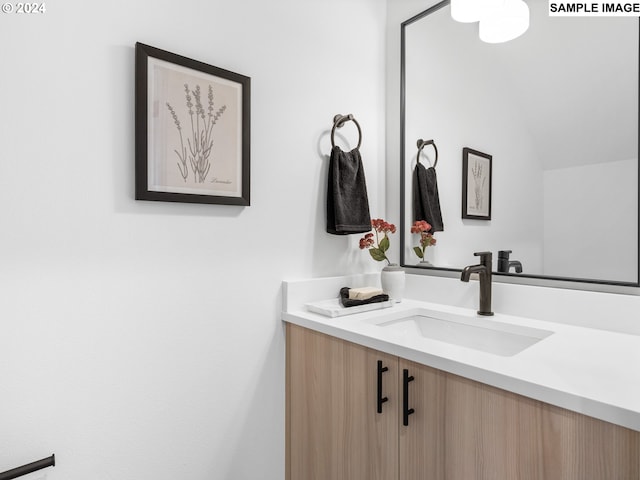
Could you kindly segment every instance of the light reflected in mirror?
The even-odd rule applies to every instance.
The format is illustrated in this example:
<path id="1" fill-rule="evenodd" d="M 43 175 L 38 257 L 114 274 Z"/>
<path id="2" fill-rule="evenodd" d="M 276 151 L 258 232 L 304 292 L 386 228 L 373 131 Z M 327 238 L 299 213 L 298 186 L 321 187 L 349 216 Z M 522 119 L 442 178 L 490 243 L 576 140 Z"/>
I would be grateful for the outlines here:
<path id="1" fill-rule="evenodd" d="M 477 25 L 453 22 L 447 1 L 403 24 L 403 69 L 402 210 L 401 227 L 403 234 L 402 265 L 457 269 L 476 262 L 474 251 L 493 251 L 493 270 L 498 272 L 499 251 L 510 252 L 508 262 L 502 253 L 502 270 L 508 269 L 510 275 L 558 278 L 633 285 L 638 283 L 638 42 L 639 24 L 637 18 L 583 18 L 549 17 L 547 0 L 529 0 L 531 19 L 529 30 L 522 36 L 505 44 L 485 44 L 478 39 Z M 444 231 L 434 233 L 436 245 L 425 249 L 425 263 L 421 263 L 413 248 L 420 243 L 419 235 L 409 233 L 413 218 L 412 180 L 416 163 L 418 139 L 434 139 L 438 150 L 437 181 Z M 462 218 L 463 148 L 488 154 L 492 158 L 491 219 Z M 426 167 L 435 160 L 433 150 L 424 148 L 419 159 Z"/>

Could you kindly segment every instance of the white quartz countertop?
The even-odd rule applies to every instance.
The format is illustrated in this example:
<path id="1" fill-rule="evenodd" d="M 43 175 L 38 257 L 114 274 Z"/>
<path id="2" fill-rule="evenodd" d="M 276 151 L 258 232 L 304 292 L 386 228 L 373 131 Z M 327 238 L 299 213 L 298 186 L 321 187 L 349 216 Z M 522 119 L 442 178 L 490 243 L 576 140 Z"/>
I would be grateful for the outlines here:
<path id="1" fill-rule="evenodd" d="M 552 331 L 551 335 L 512 356 L 497 355 L 419 336 L 399 335 L 376 325 L 383 319 L 395 316 L 400 317 L 425 309 L 483 319 L 470 309 L 406 299 L 390 308 L 332 318 L 308 311 L 303 304 L 294 302 L 285 303 L 282 319 L 288 322 L 490 385 L 632 429 L 640 432 L 640 336 L 594 329 L 496 313 L 490 320 L 520 326 Z"/>

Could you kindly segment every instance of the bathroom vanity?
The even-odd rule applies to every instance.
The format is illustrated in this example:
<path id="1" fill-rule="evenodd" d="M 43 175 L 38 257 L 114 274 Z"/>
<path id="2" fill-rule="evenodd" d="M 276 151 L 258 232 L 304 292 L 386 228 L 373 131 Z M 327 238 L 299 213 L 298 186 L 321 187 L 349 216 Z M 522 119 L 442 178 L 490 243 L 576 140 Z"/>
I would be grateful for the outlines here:
<path id="1" fill-rule="evenodd" d="M 333 318 L 306 311 L 304 304 L 346 280 L 337 278 L 308 282 L 286 282 L 283 319 L 286 323 L 287 370 L 287 480 L 336 479 L 416 479 L 567 480 L 640 479 L 640 375 L 637 371 L 640 337 L 495 313 L 491 321 L 479 318 L 473 310 L 409 299 L 390 308 Z"/>

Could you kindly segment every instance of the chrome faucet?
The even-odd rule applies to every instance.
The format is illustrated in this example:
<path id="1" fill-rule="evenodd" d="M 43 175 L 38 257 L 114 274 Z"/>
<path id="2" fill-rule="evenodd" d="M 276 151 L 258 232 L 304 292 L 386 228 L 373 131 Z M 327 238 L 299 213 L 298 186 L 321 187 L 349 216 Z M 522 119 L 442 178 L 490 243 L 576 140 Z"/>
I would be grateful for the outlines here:
<path id="1" fill-rule="evenodd" d="M 474 256 L 480 256 L 480 264 L 467 266 L 462 270 L 461 281 L 465 282 L 469 282 L 472 273 L 478 273 L 480 285 L 479 292 L 480 297 L 479 302 L 479 310 L 476 312 L 480 315 L 490 316 L 494 314 L 491 309 L 492 285 L 492 252 L 475 252 Z"/>

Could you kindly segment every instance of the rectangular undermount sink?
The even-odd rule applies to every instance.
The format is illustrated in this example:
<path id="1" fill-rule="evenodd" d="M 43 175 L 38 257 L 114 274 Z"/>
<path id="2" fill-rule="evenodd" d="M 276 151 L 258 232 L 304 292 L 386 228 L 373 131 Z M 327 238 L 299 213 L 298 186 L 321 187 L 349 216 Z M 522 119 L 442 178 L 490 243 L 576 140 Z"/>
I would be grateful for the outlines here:
<path id="1" fill-rule="evenodd" d="M 453 314 L 427 312 L 379 323 L 378 326 L 404 335 L 413 337 L 417 336 L 470 348 L 502 356 L 513 356 L 552 334 L 552 331 L 494 321 L 479 317 L 468 317 Z"/>

